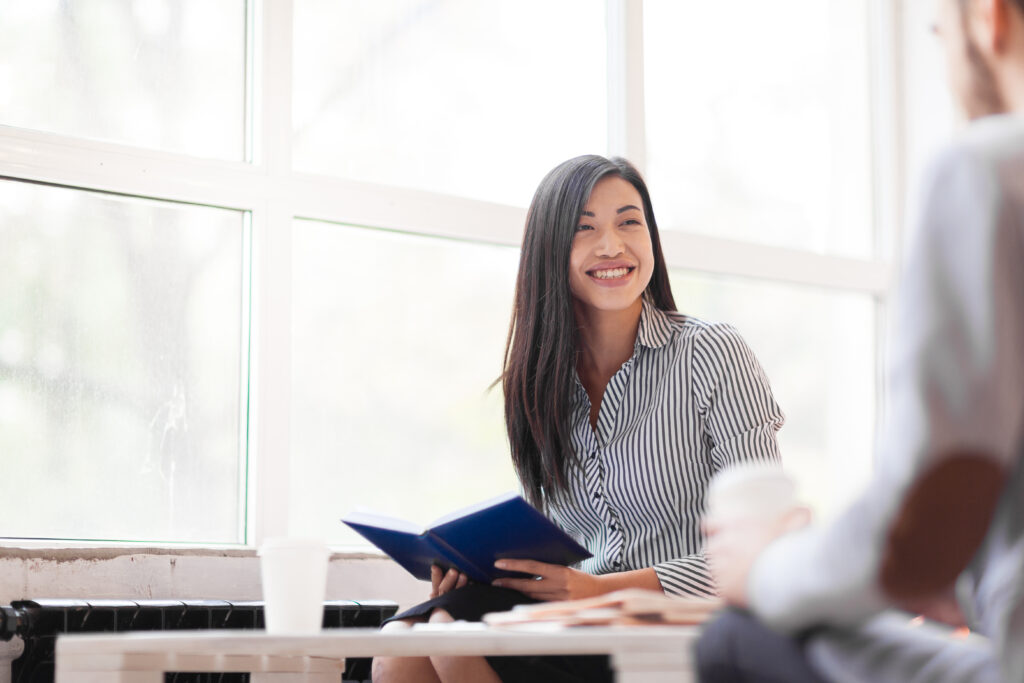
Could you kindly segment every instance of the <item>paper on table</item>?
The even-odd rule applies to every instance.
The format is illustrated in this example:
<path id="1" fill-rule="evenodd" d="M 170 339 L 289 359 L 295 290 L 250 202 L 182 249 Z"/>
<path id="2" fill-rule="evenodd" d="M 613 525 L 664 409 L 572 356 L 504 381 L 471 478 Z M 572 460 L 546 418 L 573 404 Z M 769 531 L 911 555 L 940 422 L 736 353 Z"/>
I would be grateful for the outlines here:
<path id="1" fill-rule="evenodd" d="M 606 625 L 695 625 L 703 623 L 715 611 L 722 606 L 722 601 L 716 598 L 706 598 L 667 596 L 662 592 L 639 589 L 625 589 L 594 598 L 518 606 L 511 611 L 486 614 L 483 618 L 488 625 L 499 627 L 517 626 L 529 624 L 550 623 L 568 626 Z"/>

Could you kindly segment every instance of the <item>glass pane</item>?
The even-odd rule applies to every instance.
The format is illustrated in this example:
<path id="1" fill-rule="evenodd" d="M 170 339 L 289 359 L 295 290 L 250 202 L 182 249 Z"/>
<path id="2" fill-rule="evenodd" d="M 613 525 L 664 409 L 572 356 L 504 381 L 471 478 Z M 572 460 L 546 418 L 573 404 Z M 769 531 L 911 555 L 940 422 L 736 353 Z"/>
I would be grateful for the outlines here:
<path id="1" fill-rule="evenodd" d="M 0 363 L 0 499 L 5 500 L 0 536 L 155 541 L 241 542 L 241 478 L 244 467 L 242 365 L 247 362 L 242 333 L 244 216 L 239 212 L 134 199 L 7 181 L 0 187 Z"/>
<path id="2" fill-rule="evenodd" d="M 543 174 L 568 157 L 606 150 L 606 46 L 604 4 L 590 0 L 493 0 L 441 0 L 425 3 L 415 0 L 296 0 L 294 30 L 294 164 L 300 170 L 526 206 Z"/>
<path id="3" fill-rule="evenodd" d="M 730 323 L 740 331 L 763 365 L 787 421 L 778 436 L 785 466 L 798 478 L 803 495 L 821 515 L 835 512 L 866 484 L 873 460 L 874 424 L 876 410 L 875 331 L 875 307 L 871 296 L 751 280 L 708 276 L 676 271 L 671 276 L 676 303 L 683 312 L 703 319 Z"/>
<path id="4" fill-rule="evenodd" d="M 290 515 L 292 533 L 322 537 L 341 544 L 366 544 L 337 520 L 352 508 L 362 506 L 424 524 L 456 508 L 518 487 L 508 454 L 500 387 L 489 388 L 500 372 L 518 262 L 516 249 L 410 236 L 310 221 L 296 221 L 293 235 L 292 424 Z"/>
<path id="5" fill-rule="evenodd" d="M 23 127 L 211 157 L 240 160 L 244 155 L 246 0 L 107 0 L 103 2 L 64 2 L 60 1 L 0 2 L 0 124 Z"/>
<path id="6" fill-rule="evenodd" d="M 738 0 L 734 2 L 679 2 L 675 0 L 647 0 L 644 4 L 648 177 L 654 197 L 660 197 L 658 219 L 662 227 L 864 258 L 872 256 L 869 79 L 867 3 L 863 0 Z"/>

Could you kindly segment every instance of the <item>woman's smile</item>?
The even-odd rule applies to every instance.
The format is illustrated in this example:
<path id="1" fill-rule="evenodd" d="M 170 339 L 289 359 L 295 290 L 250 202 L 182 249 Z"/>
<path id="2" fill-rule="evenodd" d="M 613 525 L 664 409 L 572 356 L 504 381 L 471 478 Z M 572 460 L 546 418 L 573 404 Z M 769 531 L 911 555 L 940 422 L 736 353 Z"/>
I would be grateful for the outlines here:
<path id="1" fill-rule="evenodd" d="M 620 285 L 626 283 L 636 270 L 636 266 L 623 266 L 619 265 L 607 266 L 603 265 L 587 271 L 587 274 L 599 284 L 604 285 Z"/>

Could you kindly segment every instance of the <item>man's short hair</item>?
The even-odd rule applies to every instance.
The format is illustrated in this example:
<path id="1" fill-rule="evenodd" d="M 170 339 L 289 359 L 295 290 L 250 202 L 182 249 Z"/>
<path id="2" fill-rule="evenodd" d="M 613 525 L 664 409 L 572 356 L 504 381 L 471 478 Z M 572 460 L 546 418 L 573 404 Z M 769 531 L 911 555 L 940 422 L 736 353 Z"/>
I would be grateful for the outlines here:
<path id="1" fill-rule="evenodd" d="M 1024 0 L 1008 0 L 1011 4 L 1015 6 L 1024 15 Z M 961 8 L 967 5 L 968 0 L 960 0 Z"/>

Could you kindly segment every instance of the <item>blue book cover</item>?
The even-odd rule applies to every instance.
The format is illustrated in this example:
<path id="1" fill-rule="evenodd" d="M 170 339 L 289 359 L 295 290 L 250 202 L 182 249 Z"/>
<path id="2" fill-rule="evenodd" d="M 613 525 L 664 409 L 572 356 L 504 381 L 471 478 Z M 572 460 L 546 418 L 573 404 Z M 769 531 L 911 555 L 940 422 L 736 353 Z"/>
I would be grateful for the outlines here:
<path id="1" fill-rule="evenodd" d="M 430 568 L 434 563 L 444 568 L 454 567 L 474 581 L 488 583 L 500 577 L 522 577 L 521 573 L 498 570 L 492 565 L 500 558 L 529 559 L 568 566 L 590 557 L 590 553 L 517 494 L 510 493 L 458 510 L 437 520 L 425 529 L 403 520 L 364 511 L 351 512 L 341 520 L 388 555 L 419 580 L 430 580 Z"/>

